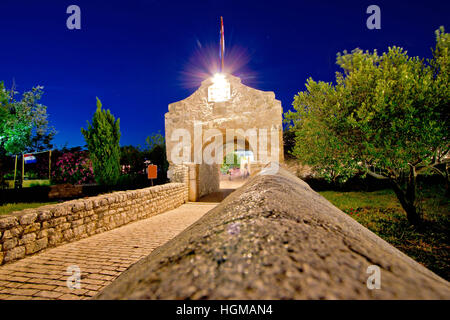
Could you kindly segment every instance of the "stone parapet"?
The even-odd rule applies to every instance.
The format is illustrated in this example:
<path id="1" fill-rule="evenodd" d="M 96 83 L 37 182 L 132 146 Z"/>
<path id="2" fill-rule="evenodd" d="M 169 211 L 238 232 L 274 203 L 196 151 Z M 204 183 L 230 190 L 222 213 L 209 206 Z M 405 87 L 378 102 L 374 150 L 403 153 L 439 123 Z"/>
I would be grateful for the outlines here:
<path id="1" fill-rule="evenodd" d="M 306 183 L 281 168 L 277 173 L 256 175 L 185 231 L 128 269 L 98 295 L 98 299 L 334 299 L 450 299 L 449 283 L 404 254 L 355 221 L 309 187 Z M 378 288 L 375 280 L 380 275 Z"/>

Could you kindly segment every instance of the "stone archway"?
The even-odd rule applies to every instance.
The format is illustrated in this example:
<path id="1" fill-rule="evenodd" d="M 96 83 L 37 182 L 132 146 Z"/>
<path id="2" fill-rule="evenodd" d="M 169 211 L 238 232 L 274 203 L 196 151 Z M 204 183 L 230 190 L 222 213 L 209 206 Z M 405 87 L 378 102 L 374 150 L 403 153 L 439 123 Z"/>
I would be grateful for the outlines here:
<path id="1" fill-rule="evenodd" d="M 199 88 L 190 96 L 183 100 L 169 104 L 169 110 L 165 115 L 165 126 L 167 157 L 170 165 L 169 174 L 171 181 L 180 181 L 180 168 L 188 167 L 189 201 L 195 201 L 207 194 L 218 190 L 220 186 L 218 169 L 223 160 L 218 156 L 212 164 L 209 155 L 220 155 L 219 148 L 226 149 L 225 146 L 236 145 L 236 141 L 244 143 L 245 147 L 252 150 L 255 160 L 251 164 L 252 174 L 257 173 L 260 168 L 269 162 L 283 162 L 282 117 L 282 109 L 281 102 L 275 98 L 275 93 L 262 91 L 244 85 L 239 78 L 231 75 L 221 75 L 218 82 L 216 77 L 204 80 Z M 222 156 L 226 155 L 230 149 L 222 150 Z"/>

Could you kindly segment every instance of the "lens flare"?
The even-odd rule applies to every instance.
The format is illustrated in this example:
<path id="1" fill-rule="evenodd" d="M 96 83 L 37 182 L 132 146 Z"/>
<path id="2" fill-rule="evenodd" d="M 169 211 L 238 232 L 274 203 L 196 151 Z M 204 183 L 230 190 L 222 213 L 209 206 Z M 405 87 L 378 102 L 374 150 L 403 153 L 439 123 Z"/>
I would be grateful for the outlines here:
<path id="1" fill-rule="evenodd" d="M 192 55 L 185 64 L 182 72 L 181 70 L 180 82 L 183 87 L 189 89 L 198 88 L 202 81 L 211 77 L 220 72 L 220 62 L 217 44 L 215 43 L 211 45 L 199 44 L 198 40 L 196 40 L 196 48 Z M 229 45 L 225 54 L 225 66 L 221 74 L 232 74 L 239 77 L 242 81 L 247 78 L 252 79 L 254 78 L 253 73 L 246 68 L 250 60 L 250 55 L 245 48 Z"/>

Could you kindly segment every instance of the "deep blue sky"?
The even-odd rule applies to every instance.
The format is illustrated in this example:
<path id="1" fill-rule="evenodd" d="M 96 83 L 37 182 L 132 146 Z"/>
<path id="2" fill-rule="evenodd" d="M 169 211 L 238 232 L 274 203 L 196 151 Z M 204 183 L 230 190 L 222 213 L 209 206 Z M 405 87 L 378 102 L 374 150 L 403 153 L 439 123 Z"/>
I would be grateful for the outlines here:
<path id="1" fill-rule="evenodd" d="M 0 0 L 0 78 L 10 88 L 13 77 L 20 92 L 39 84 L 46 88 L 42 101 L 48 108 L 51 123 L 59 131 L 54 141 L 58 147 L 67 142 L 69 146 L 85 145 L 80 129 L 95 111 L 95 97 L 99 96 L 105 108 L 121 119 L 122 144 L 144 145 L 145 137 L 159 130 L 164 133 L 164 116 L 170 103 L 186 98 L 197 88 L 203 75 L 215 70 L 207 70 L 212 60 L 218 62 L 219 30 L 219 17 L 224 16 L 226 52 L 225 59 L 226 66 L 234 66 L 233 74 L 242 77 L 243 83 L 262 90 L 274 91 L 285 111 L 290 108 L 295 94 L 303 89 L 307 78 L 312 77 L 316 80 L 332 81 L 338 68 L 335 64 L 336 52 L 357 48 L 384 51 L 391 45 L 403 46 L 413 56 L 430 57 L 430 48 L 434 46 L 434 31 L 442 24 L 449 30 L 450 1 L 300 1 L 193 0 L 175 1 L 140 0 L 104 1 L 57 0 L 51 1 Z M 66 25 L 66 8 L 73 3 L 81 7 L 81 30 L 67 30 Z M 366 9 L 371 3 L 381 7 L 381 30 L 367 30 L 366 25 Z"/>

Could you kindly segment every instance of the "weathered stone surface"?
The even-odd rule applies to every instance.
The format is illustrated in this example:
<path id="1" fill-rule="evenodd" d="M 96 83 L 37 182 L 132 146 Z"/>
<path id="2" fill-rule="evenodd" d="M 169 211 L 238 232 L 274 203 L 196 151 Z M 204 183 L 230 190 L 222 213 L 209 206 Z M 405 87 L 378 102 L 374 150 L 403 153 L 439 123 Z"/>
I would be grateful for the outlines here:
<path id="1" fill-rule="evenodd" d="M 130 268 L 98 295 L 97 299 L 450 299 L 450 284 L 408 257 L 356 222 L 310 188 L 307 184 L 282 169 L 275 175 L 259 175 L 253 178 L 184 232 Z M 369 290 L 366 284 L 369 276 L 366 269 L 371 265 L 378 265 L 381 270 L 381 289 Z"/>
<path id="2" fill-rule="evenodd" d="M 54 246 L 58 245 L 58 244 L 62 243 L 62 233 L 57 231 L 54 231 L 51 235 L 50 234 L 48 238 L 49 242 L 49 245 Z"/>
<path id="3" fill-rule="evenodd" d="M 18 225 L 18 221 L 17 217 L 13 216 L 8 216 L 6 217 L 0 217 L 0 229 L 4 230 L 12 227 Z"/>
<path id="4" fill-rule="evenodd" d="M 23 246 L 19 246 L 5 252 L 4 258 L 3 259 L 3 263 L 4 263 L 12 261 L 23 258 L 25 255 L 25 247 Z"/>
<path id="5" fill-rule="evenodd" d="M 5 230 L 3 233 L 3 235 L 1 239 L 3 240 L 12 238 L 13 236 L 13 235 L 11 230 Z"/>
<path id="6" fill-rule="evenodd" d="M 67 230 L 63 232 L 63 236 L 66 241 L 68 241 L 72 240 L 72 239 L 74 236 L 73 231 L 70 229 Z"/>
<path id="7" fill-rule="evenodd" d="M 16 238 L 12 238 L 5 240 L 3 244 L 3 250 L 5 251 L 10 250 L 15 247 L 18 243 L 18 239 Z"/>
<path id="8" fill-rule="evenodd" d="M 37 240 L 34 242 L 29 243 L 25 245 L 27 255 L 32 254 L 46 248 L 48 244 L 48 240 L 46 237 Z"/>
<path id="9" fill-rule="evenodd" d="M 38 232 L 37 237 L 39 239 L 45 237 L 46 237 L 50 234 L 49 230 L 51 229 L 44 229 L 46 230 L 42 230 Z"/>
<path id="10" fill-rule="evenodd" d="M 23 233 L 27 233 L 34 232 L 38 231 L 41 227 L 41 224 L 38 222 L 30 224 L 24 226 L 23 229 Z"/>
<path id="11" fill-rule="evenodd" d="M 52 214 L 50 210 L 41 210 L 43 211 L 38 211 L 38 220 L 40 221 L 44 221 L 49 220 L 52 216 Z"/>
<path id="12" fill-rule="evenodd" d="M 52 212 L 54 217 L 58 217 L 65 216 L 72 212 L 71 205 L 68 205 L 60 204 L 51 209 L 51 213 Z"/>
<path id="13" fill-rule="evenodd" d="M 29 234 L 24 234 L 20 240 L 19 239 L 19 244 L 21 245 L 30 243 L 31 242 L 35 241 L 37 236 L 36 233 L 27 233 Z"/>
<path id="14" fill-rule="evenodd" d="M 85 203 L 81 201 L 78 201 L 73 204 L 72 210 L 74 213 L 85 209 Z"/>
<path id="15" fill-rule="evenodd" d="M 19 219 L 19 223 L 22 225 L 28 225 L 34 223 L 37 217 L 37 213 L 35 212 L 31 212 L 26 214 L 25 214 L 18 217 Z"/>

